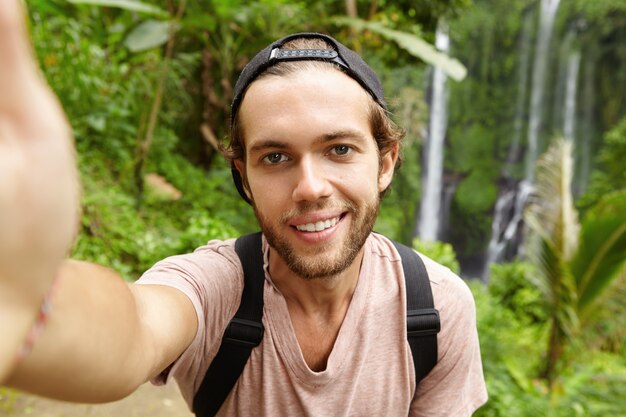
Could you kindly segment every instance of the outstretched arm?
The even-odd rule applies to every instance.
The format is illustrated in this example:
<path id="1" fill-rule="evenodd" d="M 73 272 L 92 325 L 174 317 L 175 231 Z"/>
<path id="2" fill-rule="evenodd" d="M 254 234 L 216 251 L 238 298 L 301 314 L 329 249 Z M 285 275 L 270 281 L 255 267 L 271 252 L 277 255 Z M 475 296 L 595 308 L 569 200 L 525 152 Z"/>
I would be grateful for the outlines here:
<path id="1" fill-rule="evenodd" d="M 39 72 L 28 40 L 20 0 L 0 0 L 0 163 L 0 338 L 0 383 L 59 399 L 94 402 L 112 400 L 123 396 L 168 365 L 189 345 L 197 329 L 196 316 L 190 301 L 178 290 L 157 286 L 129 286 L 110 270 L 91 264 L 64 260 L 75 234 L 78 221 L 78 184 L 71 131 L 60 106 Z M 55 289 L 49 321 L 28 355 L 18 363 L 15 359 L 36 319 L 41 304 L 54 282 Z"/>
<path id="2" fill-rule="evenodd" d="M 100 402 L 116 400 L 130 394 L 141 384 L 154 377 L 175 360 L 191 342 L 197 329 L 196 313 L 188 297 L 174 288 L 152 285 L 129 285 L 109 269 L 85 262 L 65 261 L 59 272 L 58 290 L 52 301 L 52 313 L 44 331 L 31 352 L 17 368 L 7 382 L 10 386 L 48 397 L 77 402 Z"/>

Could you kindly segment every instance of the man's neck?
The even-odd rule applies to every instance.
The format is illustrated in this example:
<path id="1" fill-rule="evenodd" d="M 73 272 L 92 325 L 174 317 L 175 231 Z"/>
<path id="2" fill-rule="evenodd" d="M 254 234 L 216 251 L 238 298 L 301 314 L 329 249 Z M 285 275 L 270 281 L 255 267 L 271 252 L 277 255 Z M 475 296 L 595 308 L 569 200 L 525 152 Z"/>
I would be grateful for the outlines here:
<path id="1" fill-rule="evenodd" d="M 285 298 L 290 310 L 297 309 L 308 316 L 329 316 L 344 315 L 357 285 L 363 256 L 363 248 L 350 266 L 339 274 L 327 277 L 308 279 L 302 278 L 289 269 L 285 262 L 274 249 L 270 247 L 269 260 L 269 270 L 274 284 L 281 292 Z"/>

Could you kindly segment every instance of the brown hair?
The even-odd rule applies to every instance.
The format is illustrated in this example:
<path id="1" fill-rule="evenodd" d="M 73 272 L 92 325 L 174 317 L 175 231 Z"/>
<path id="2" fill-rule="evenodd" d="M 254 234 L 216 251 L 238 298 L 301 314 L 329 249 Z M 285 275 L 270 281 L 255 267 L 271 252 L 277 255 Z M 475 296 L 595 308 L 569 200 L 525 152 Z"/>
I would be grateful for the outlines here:
<path id="1" fill-rule="evenodd" d="M 395 145 L 400 143 L 406 132 L 397 126 L 391 119 L 389 114 L 368 94 L 370 98 L 369 111 L 370 127 L 381 157 L 391 150 Z M 326 70 L 333 67 L 343 71 L 340 65 L 325 61 L 304 60 L 296 61 L 280 62 L 270 67 L 256 78 L 259 79 L 269 75 L 284 76 L 303 70 Z M 220 147 L 226 159 L 232 162 L 236 160 L 245 160 L 245 148 L 243 127 L 240 122 L 238 111 L 233 118 L 229 143 Z M 289 41 L 281 49 L 331 49 L 331 46 L 321 39 L 317 38 L 300 38 Z M 395 167 L 399 167 L 401 160 L 399 156 Z"/>

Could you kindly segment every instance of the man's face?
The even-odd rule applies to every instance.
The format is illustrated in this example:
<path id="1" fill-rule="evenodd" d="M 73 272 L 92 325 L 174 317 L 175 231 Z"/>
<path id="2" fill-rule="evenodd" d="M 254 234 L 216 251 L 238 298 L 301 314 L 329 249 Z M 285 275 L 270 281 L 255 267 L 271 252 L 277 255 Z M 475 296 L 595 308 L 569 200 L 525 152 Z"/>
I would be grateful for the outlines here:
<path id="1" fill-rule="evenodd" d="M 238 113 L 245 137 L 246 162 L 238 161 L 236 165 L 247 183 L 257 218 L 270 246 L 288 267 L 299 276 L 310 279 L 336 275 L 351 265 L 359 253 L 376 220 L 379 204 L 379 193 L 387 187 L 392 178 L 397 149 L 379 158 L 377 146 L 371 132 L 368 114 L 370 97 L 355 80 L 336 70 L 314 70 L 301 71 L 284 77 L 268 76 L 251 83 Z"/>

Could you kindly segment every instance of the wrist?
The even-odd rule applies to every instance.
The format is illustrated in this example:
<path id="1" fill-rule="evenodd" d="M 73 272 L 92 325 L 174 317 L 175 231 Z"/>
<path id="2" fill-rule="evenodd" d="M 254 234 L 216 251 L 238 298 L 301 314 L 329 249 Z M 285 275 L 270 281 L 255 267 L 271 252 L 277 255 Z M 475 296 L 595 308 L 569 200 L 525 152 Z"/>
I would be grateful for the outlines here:
<path id="1" fill-rule="evenodd" d="M 19 365 L 28 355 L 41 336 L 51 312 L 53 299 L 59 285 L 59 278 L 53 280 L 52 284 L 40 302 L 34 305 L 30 302 L 17 302 L 18 297 L 13 297 L 11 302 L 6 300 L 7 293 L 0 295 L 0 329 L 5 339 L 0 347 L 0 385 L 6 382 Z"/>
<path id="2" fill-rule="evenodd" d="M 0 343 L 0 386 L 7 383 L 8 378 L 14 371 L 17 366 L 16 355 L 28 334 L 29 330 L 36 318 L 38 310 L 37 307 L 29 306 L 22 304 L 4 302 L 5 300 L 0 297 L 0 331 L 2 335 L 2 343 Z"/>

